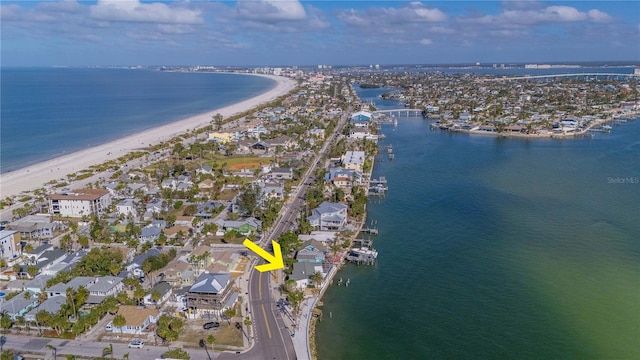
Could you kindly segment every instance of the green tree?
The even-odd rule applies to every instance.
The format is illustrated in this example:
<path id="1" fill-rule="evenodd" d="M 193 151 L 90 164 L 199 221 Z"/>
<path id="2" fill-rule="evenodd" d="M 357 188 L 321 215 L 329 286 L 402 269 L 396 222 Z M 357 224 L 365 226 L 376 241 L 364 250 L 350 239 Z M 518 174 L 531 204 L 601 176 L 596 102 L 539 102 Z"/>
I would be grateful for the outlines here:
<path id="1" fill-rule="evenodd" d="M 15 358 L 15 353 L 11 350 L 3 350 L 0 354 L 0 360 L 14 360 Z"/>
<path id="2" fill-rule="evenodd" d="M 277 241 L 280 245 L 282 253 L 286 256 L 290 254 L 301 246 L 302 246 L 302 242 L 295 233 L 291 231 L 286 231 L 288 232 L 282 234 L 278 237 Z"/>
<path id="3" fill-rule="evenodd" d="M 170 342 L 177 340 L 182 330 L 184 325 L 183 321 L 179 318 L 163 314 L 158 321 L 157 335 L 166 341 Z"/>
<path id="4" fill-rule="evenodd" d="M 192 204 L 187 206 L 186 206 L 183 211 L 183 215 L 186 216 L 192 216 L 196 214 L 197 212 L 197 206 Z"/>
<path id="5" fill-rule="evenodd" d="M 69 251 L 73 243 L 73 241 L 70 233 L 67 233 L 61 238 L 60 243 L 60 248 L 65 250 L 68 251 Z"/>
<path id="6" fill-rule="evenodd" d="M 153 290 L 152 294 L 151 292 L 151 297 L 154 302 L 156 306 L 157 309 L 158 307 L 158 302 L 162 296 L 160 292 L 156 289 L 157 290 Z"/>
<path id="7" fill-rule="evenodd" d="M 212 120 L 213 124 L 215 124 L 216 131 L 220 131 L 222 127 L 223 121 L 223 116 L 220 114 L 218 113 L 213 116 L 212 115 Z"/>
<path id="8" fill-rule="evenodd" d="M 32 244 L 30 243 L 28 243 L 24 246 L 23 253 L 31 253 L 34 249 Z"/>
<path id="9" fill-rule="evenodd" d="M 297 314 L 299 310 L 301 304 L 304 299 L 304 293 L 301 289 L 296 289 L 288 293 L 287 297 L 291 304 L 293 308 L 294 312 L 294 314 Z"/>
<path id="10" fill-rule="evenodd" d="M 112 322 L 114 326 L 119 328 L 122 333 L 123 330 L 122 328 L 125 324 L 126 326 L 126 320 L 124 316 L 120 314 L 118 314 L 113 318 Z"/>
<path id="11" fill-rule="evenodd" d="M 315 286 L 316 294 L 318 293 L 323 280 L 323 276 L 321 272 L 315 272 L 311 277 L 311 281 L 313 282 Z"/>
<path id="12" fill-rule="evenodd" d="M 27 272 L 32 279 L 38 272 L 38 267 L 35 265 L 28 265 L 27 268 Z"/>
<path id="13" fill-rule="evenodd" d="M 229 324 L 230 324 L 232 318 L 236 316 L 236 311 L 234 307 L 228 307 L 224 312 L 224 314 L 227 319 Z"/>
<path id="14" fill-rule="evenodd" d="M 66 300 L 67 304 L 71 307 L 74 318 L 77 319 L 77 313 L 75 295 L 76 295 L 74 290 L 72 290 L 74 289 L 70 287 L 66 289 Z"/>
<path id="15" fill-rule="evenodd" d="M 253 217 L 259 205 L 261 190 L 257 184 L 251 183 L 244 185 L 238 197 L 238 205 L 241 210 L 246 214 Z"/>
<path id="16" fill-rule="evenodd" d="M 84 249 L 89 247 L 89 238 L 85 235 L 79 235 L 77 241 L 80 246 Z"/>
<path id="17" fill-rule="evenodd" d="M 5 330 L 5 331 L 11 327 L 12 323 L 10 316 L 5 314 L 2 314 L 0 320 L 0 327 Z"/>
<path id="18" fill-rule="evenodd" d="M 145 291 L 142 287 L 142 286 L 138 284 L 136 287 L 136 288 L 133 293 L 134 298 L 137 300 L 138 304 L 139 305 L 144 297 L 145 295 Z"/>

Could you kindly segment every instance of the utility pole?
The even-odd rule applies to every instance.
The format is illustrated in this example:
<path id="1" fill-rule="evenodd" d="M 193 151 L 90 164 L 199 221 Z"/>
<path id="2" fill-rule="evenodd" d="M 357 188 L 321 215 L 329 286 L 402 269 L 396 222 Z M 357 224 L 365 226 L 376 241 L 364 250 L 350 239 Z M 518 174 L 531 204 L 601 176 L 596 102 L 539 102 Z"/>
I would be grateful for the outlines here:
<path id="1" fill-rule="evenodd" d="M 204 339 L 200 339 L 199 344 L 200 347 L 205 349 L 207 356 L 209 360 L 212 360 L 212 358 L 208 351 L 206 344 Z"/>

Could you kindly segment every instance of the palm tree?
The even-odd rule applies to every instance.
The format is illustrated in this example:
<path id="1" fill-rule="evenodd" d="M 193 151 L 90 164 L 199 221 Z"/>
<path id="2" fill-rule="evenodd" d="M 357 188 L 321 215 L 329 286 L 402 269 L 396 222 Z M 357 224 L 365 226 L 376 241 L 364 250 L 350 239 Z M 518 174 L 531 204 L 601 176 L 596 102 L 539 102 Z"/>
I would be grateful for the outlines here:
<path id="1" fill-rule="evenodd" d="M 38 304 L 41 304 L 48 299 L 48 296 L 46 292 L 42 291 L 38 294 L 37 298 Z"/>
<path id="2" fill-rule="evenodd" d="M 126 320 L 124 316 L 120 314 L 117 314 L 112 321 L 113 326 L 118 327 L 120 330 L 120 332 L 124 332 L 123 331 L 122 327 L 126 325 Z"/>
<path id="3" fill-rule="evenodd" d="M 43 325 L 48 326 L 51 319 L 51 314 L 44 310 L 42 310 L 36 313 L 36 323 L 38 327 L 40 335 L 42 332 L 41 326 Z"/>
<path id="4" fill-rule="evenodd" d="M 153 290 L 152 294 L 151 292 L 151 297 L 154 302 L 156 306 L 157 309 L 158 307 L 158 302 L 161 298 L 162 296 L 160 292 L 156 289 L 157 290 Z"/>
<path id="5" fill-rule="evenodd" d="M 311 281 L 313 282 L 316 287 L 316 293 L 319 292 L 320 288 L 321 283 L 322 285 L 323 280 L 323 276 L 321 272 L 315 272 L 311 277 Z"/>
<path id="6" fill-rule="evenodd" d="M 145 294 L 145 290 L 141 287 L 143 286 L 138 285 L 134 291 L 133 294 L 134 298 L 138 301 L 138 305 L 139 305 L 141 300 L 143 299 Z"/>

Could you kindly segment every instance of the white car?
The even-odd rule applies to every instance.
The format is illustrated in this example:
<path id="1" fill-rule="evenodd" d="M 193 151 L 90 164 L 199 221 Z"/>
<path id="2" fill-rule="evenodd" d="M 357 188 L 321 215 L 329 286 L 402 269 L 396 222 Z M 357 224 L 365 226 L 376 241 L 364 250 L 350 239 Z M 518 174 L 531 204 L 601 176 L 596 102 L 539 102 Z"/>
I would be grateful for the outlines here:
<path id="1" fill-rule="evenodd" d="M 139 348 L 139 349 L 143 348 L 144 344 L 144 342 L 140 340 L 134 340 L 130 342 L 128 346 L 130 348 Z"/>

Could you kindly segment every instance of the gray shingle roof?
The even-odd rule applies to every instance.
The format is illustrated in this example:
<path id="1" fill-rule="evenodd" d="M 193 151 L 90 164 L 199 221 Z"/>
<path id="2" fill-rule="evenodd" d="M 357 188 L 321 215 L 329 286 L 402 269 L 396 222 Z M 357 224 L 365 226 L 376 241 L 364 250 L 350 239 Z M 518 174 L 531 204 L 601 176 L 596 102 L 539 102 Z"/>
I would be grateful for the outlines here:
<path id="1" fill-rule="evenodd" d="M 216 294 L 221 293 L 224 289 L 229 283 L 231 278 L 231 275 L 227 273 L 202 273 L 198 278 L 196 282 L 190 288 L 189 292 L 206 293 L 211 293 Z"/>

